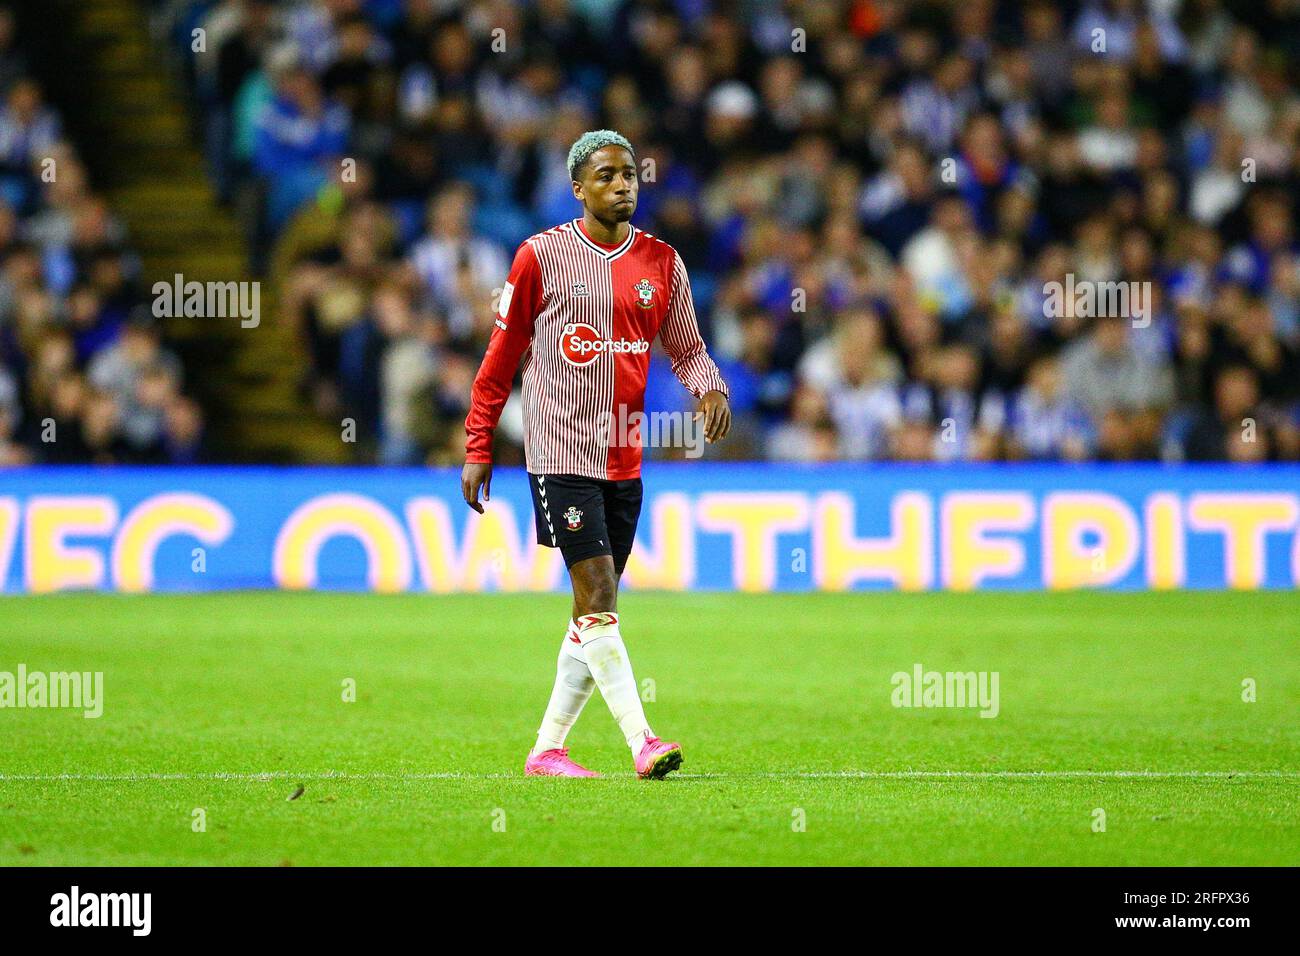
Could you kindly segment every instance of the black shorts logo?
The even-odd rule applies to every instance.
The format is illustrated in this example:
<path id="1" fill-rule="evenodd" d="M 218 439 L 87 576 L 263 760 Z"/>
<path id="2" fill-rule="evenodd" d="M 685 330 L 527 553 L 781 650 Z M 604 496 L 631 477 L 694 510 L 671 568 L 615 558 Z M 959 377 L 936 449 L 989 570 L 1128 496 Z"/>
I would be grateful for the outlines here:
<path id="1" fill-rule="evenodd" d="M 570 506 L 563 516 L 567 520 L 568 530 L 575 531 L 582 529 L 582 518 L 583 512 L 574 506 Z"/>

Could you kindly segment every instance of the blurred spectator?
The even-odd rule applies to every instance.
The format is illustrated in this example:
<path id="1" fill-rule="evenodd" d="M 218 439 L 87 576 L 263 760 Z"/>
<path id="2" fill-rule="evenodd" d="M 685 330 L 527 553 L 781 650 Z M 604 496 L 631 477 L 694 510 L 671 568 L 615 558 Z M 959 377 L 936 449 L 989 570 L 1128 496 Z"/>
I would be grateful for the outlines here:
<path id="1" fill-rule="evenodd" d="M 1199 414 L 1186 439 L 1187 458 L 1193 461 L 1231 460 L 1236 461 L 1261 461 L 1270 458 L 1270 431 L 1261 417 L 1258 386 L 1255 374 L 1248 366 L 1228 366 L 1218 373 L 1215 383 L 1213 408 Z"/>
<path id="2" fill-rule="evenodd" d="M 441 192 L 429 203 L 428 234 L 414 243 L 410 255 L 410 265 L 424 286 L 426 292 L 439 307 L 447 311 L 453 336 L 464 337 L 472 331 L 475 312 L 483 316 L 485 300 L 465 300 L 462 283 L 468 283 L 468 289 L 489 289 L 503 281 L 510 265 L 500 247 L 473 235 L 470 227 L 473 210 L 473 191 L 465 185 L 454 185 Z"/>
<path id="3" fill-rule="evenodd" d="M 340 161 L 346 149 L 350 118 L 345 106 L 329 98 L 320 81 L 297 59 L 296 50 L 280 49 L 280 58 L 271 72 L 274 96 L 258 117 L 253 152 L 253 165 L 267 187 L 267 222 L 270 229 L 278 231 L 287 221 L 296 207 L 311 197 L 333 177 L 341 175 Z"/>
<path id="4" fill-rule="evenodd" d="M 1159 414 L 1172 404 L 1173 386 L 1170 368 L 1164 361 L 1152 361 L 1144 357 L 1133 347 L 1130 337 L 1130 319 L 1108 314 L 1094 322 L 1090 335 L 1067 346 L 1062 355 L 1063 375 L 1067 394 L 1081 405 L 1095 422 L 1102 423 L 1097 453 L 1108 459 L 1152 457 L 1159 435 Z"/>
<path id="5" fill-rule="evenodd" d="M 768 457 L 777 461 L 811 462 L 816 461 L 832 461 L 839 457 L 839 441 L 836 427 L 830 416 L 825 396 L 812 387 L 802 386 L 794 394 L 790 420 L 773 429 L 768 445 Z"/>
<path id="6" fill-rule="evenodd" d="M 1088 420 L 1082 408 L 1065 394 L 1059 360 L 1052 356 L 1045 356 L 1030 366 L 1025 386 L 1016 394 L 1008 413 L 1008 458 L 1027 458 L 1038 460 L 1084 460 L 1090 453 Z"/>
<path id="7" fill-rule="evenodd" d="M 0 96 L 6 94 L 15 83 L 27 75 L 28 69 L 28 58 L 16 43 L 15 20 L 12 11 L 7 8 L 0 8 Z"/>
<path id="8" fill-rule="evenodd" d="M 6 173 L 21 175 L 31 171 L 33 166 L 48 156 L 60 133 L 58 118 L 55 113 L 44 105 L 39 85 L 33 79 L 21 78 L 13 82 L 5 93 L 3 111 L 0 111 L 0 166 Z"/>

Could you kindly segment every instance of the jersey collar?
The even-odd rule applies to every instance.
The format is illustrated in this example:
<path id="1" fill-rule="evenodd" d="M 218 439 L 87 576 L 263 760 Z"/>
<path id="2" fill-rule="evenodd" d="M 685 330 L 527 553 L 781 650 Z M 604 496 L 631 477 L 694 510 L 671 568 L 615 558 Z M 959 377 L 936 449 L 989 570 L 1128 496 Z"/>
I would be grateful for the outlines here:
<path id="1" fill-rule="evenodd" d="M 617 247 L 613 249 L 606 249 L 589 238 L 580 225 L 581 219 L 574 219 L 571 223 L 572 230 L 580 243 L 604 259 L 611 262 L 624 254 L 632 245 L 638 230 L 629 223 L 629 232 L 624 241 Z"/>

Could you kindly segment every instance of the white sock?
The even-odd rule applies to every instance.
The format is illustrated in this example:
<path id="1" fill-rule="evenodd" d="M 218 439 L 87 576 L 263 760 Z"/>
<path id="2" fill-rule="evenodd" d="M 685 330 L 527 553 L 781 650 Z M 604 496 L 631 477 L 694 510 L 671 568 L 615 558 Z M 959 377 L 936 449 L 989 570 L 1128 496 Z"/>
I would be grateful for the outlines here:
<path id="1" fill-rule="evenodd" d="M 577 632 L 576 624 L 571 619 L 557 661 L 557 675 L 552 694 L 544 715 L 533 753 L 562 748 L 567 735 L 596 686 L 585 660 L 582 647 L 574 638 Z"/>
<path id="2" fill-rule="evenodd" d="M 634 756 L 638 754 L 646 738 L 652 735 L 644 713 L 628 655 L 619 630 L 619 618 L 617 612 L 602 612 L 581 616 L 576 621 L 577 631 L 589 670 Z"/>

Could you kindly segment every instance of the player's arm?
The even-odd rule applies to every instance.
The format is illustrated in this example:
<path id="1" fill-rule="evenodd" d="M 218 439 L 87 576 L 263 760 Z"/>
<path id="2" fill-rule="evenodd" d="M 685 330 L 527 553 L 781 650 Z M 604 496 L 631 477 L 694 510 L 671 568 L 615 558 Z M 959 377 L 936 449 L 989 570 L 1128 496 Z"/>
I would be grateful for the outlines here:
<path id="1" fill-rule="evenodd" d="M 669 309 L 660 333 L 661 342 L 670 359 L 672 371 L 678 379 L 699 401 L 697 413 L 703 416 L 706 441 L 712 443 L 724 439 L 730 429 L 731 415 L 727 399 L 730 392 L 716 365 L 708 354 L 698 326 L 686 268 L 679 254 L 674 249 L 674 273 Z"/>
<path id="2" fill-rule="evenodd" d="M 462 472 L 462 491 L 465 502 L 476 512 L 484 513 L 478 497 L 481 488 L 484 501 L 490 500 L 493 436 L 503 408 L 509 396 L 520 358 L 531 342 L 535 318 L 541 307 L 542 291 L 540 268 L 532 245 L 525 241 L 519 248 L 500 299 L 488 348 L 472 387 L 470 408 L 466 421 L 466 463 Z"/>

